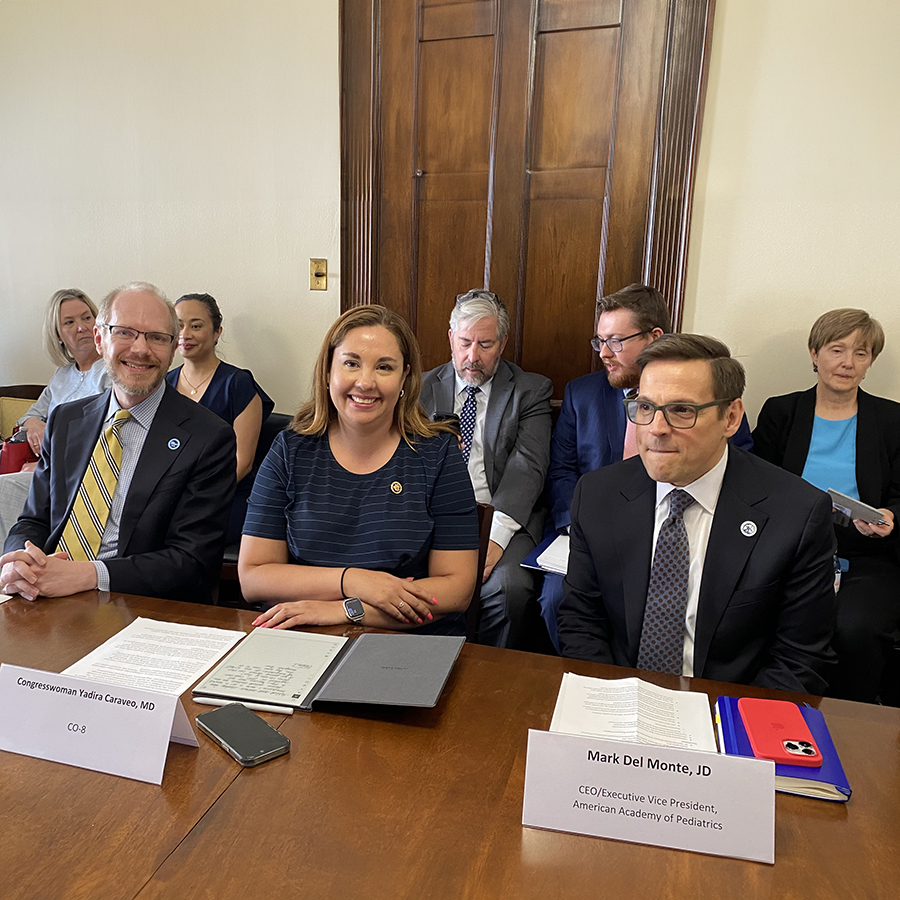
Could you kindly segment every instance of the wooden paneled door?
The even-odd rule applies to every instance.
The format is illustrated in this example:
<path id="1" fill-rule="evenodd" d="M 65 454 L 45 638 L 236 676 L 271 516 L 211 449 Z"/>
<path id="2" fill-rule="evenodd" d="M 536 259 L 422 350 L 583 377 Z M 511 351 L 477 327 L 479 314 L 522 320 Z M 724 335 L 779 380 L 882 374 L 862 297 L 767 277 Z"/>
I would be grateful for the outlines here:
<path id="1" fill-rule="evenodd" d="M 713 0 L 341 0 L 342 127 L 342 307 L 377 301 L 405 315 L 416 329 L 427 368 L 448 360 L 447 323 L 455 294 L 474 287 L 488 287 L 504 298 L 514 324 L 506 356 L 553 379 L 558 397 L 569 380 L 591 370 L 593 310 L 596 297 L 641 279 L 660 287 L 680 320 L 695 155 L 702 109 Z"/>

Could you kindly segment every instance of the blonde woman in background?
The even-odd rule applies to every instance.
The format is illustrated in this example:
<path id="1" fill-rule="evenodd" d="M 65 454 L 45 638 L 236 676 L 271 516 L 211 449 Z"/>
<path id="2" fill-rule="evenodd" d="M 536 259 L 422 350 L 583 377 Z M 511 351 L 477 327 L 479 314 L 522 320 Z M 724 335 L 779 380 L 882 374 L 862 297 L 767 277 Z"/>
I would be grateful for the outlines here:
<path id="1" fill-rule="evenodd" d="M 94 335 L 94 325 L 97 309 L 92 300 L 81 289 L 60 289 L 51 297 L 45 312 L 43 328 L 43 342 L 47 354 L 58 367 L 40 396 L 18 421 L 19 428 L 26 433 L 28 443 L 35 455 L 39 456 L 46 423 L 53 409 L 61 403 L 99 394 L 110 385 L 104 364 L 98 353 Z M 0 476 L 0 547 L 20 514 L 28 495 L 36 463 L 29 463 L 19 472 Z"/>

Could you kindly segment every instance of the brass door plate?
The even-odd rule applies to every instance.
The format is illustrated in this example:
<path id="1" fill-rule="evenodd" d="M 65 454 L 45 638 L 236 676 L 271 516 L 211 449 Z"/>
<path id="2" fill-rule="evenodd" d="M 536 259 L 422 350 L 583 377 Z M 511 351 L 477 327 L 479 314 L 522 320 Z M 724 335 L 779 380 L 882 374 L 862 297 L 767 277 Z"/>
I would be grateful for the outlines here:
<path id="1" fill-rule="evenodd" d="M 327 259 L 314 259 L 310 258 L 310 290 L 327 290 Z"/>

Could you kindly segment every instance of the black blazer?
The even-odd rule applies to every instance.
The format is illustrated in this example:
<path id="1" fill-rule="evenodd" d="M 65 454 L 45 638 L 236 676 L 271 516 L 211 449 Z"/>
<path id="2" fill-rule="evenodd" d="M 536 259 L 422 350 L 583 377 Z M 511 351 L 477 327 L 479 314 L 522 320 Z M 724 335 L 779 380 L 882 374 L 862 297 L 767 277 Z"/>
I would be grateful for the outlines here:
<path id="1" fill-rule="evenodd" d="M 858 393 L 858 407 L 856 445 L 856 474 L 858 490 L 862 501 L 877 508 L 889 508 L 900 524 L 900 403 L 871 395 L 860 389 Z M 808 390 L 770 398 L 763 405 L 753 434 L 755 455 L 798 475 L 802 474 L 807 459 L 815 415 L 816 391 L 814 387 Z M 836 528 L 840 553 L 845 556 L 860 555 L 889 555 L 897 561 L 900 546 L 897 527 L 886 539 L 874 540 L 860 535 L 853 525 Z"/>
<path id="2" fill-rule="evenodd" d="M 834 619 L 833 563 L 834 543 L 829 497 L 806 482 L 737 448 L 731 448 L 707 548 L 700 590 L 694 650 L 694 673 L 697 677 L 819 694 L 828 686 L 825 675 L 835 659 L 829 645 Z M 631 667 L 636 666 L 651 566 L 656 484 L 647 474 L 639 456 L 589 473 L 580 479 L 573 499 L 569 564 L 557 623 L 562 655 Z M 757 527 L 754 535 L 745 535 L 741 527 L 749 521 Z"/>
<path id="3" fill-rule="evenodd" d="M 108 569 L 112 591 L 183 600 L 207 601 L 220 564 L 236 476 L 236 441 L 233 429 L 216 415 L 167 386 L 148 433 L 127 495 L 121 519 L 118 556 L 104 561 Z M 98 396 L 62 404 L 51 413 L 42 446 L 42 451 L 24 511 L 5 542 L 4 552 L 22 548 L 28 539 L 48 553 L 55 551 L 108 410 L 110 391 Z"/>

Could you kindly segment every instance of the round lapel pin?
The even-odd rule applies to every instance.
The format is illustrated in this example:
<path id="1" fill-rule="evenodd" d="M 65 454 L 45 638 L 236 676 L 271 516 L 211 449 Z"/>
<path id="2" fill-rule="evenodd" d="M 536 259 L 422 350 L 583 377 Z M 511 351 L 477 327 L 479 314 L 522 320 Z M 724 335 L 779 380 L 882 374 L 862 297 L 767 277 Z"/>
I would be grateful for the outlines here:
<path id="1" fill-rule="evenodd" d="M 173 451 L 179 449 L 181 445 L 181 441 L 176 438 L 171 438 L 168 443 L 168 448 Z"/>
<path id="2" fill-rule="evenodd" d="M 753 537 L 757 532 L 757 525 L 753 522 L 748 520 L 741 523 L 740 529 L 742 534 L 747 537 Z"/>
<path id="3" fill-rule="evenodd" d="M 395 494 L 400 494 L 403 488 L 400 482 L 396 481 L 393 481 L 390 486 L 391 491 Z"/>

